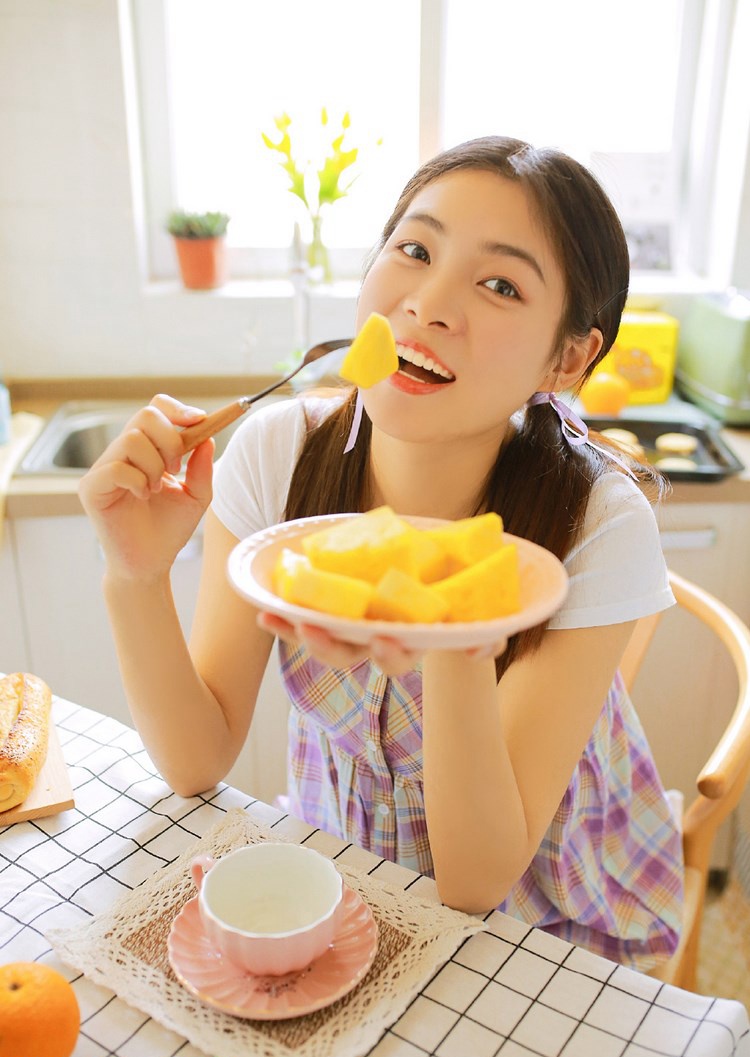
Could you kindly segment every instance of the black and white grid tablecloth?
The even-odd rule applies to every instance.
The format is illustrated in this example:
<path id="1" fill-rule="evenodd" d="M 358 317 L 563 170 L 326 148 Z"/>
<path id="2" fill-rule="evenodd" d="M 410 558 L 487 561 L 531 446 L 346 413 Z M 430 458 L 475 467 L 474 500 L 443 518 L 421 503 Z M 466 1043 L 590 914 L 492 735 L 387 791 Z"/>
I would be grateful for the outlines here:
<path id="1" fill-rule="evenodd" d="M 59 699 L 54 704 L 54 715 L 75 792 L 75 808 L 53 817 L 0 828 L 0 963 L 34 959 L 53 965 L 72 979 L 82 1012 L 82 1029 L 74 1057 L 201 1057 L 199 1051 L 108 991 L 74 972 L 57 960 L 44 936 L 49 928 L 73 925 L 104 908 L 177 857 L 218 822 L 229 808 L 242 807 L 261 823 L 385 881 L 436 899 L 433 882 L 319 832 L 226 785 L 191 800 L 175 796 L 156 774 L 137 734 L 119 722 Z M 489 929 L 468 939 L 428 983 L 370 1053 L 373 1057 L 606 1057 L 750 1057 L 750 1024 L 742 1004 L 687 993 L 613 964 L 495 912 L 488 919 Z"/>

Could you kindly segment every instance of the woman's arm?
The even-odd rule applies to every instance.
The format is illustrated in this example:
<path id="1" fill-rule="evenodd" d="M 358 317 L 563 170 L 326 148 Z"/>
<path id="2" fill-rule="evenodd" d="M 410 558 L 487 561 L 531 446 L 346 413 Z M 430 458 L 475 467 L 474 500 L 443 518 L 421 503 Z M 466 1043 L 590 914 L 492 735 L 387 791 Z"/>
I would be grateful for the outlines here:
<path id="1" fill-rule="evenodd" d="M 272 638 L 256 626 L 256 613 L 235 594 L 226 580 L 226 558 L 237 541 L 210 512 L 206 516 L 204 572 L 195 621 L 196 665 L 187 647 L 173 601 L 169 574 L 176 555 L 193 533 L 211 500 L 213 441 L 198 446 L 188 459 L 184 479 L 177 478 L 182 459 L 181 428 L 202 418 L 204 413 L 161 394 L 137 413 L 80 482 L 79 495 L 99 537 L 105 560 L 104 593 L 112 625 L 124 686 L 133 718 L 158 769 L 177 792 L 187 795 L 209 788 L 226 775 L 244 742 Z"/>
<path id="2" fill-rule="evenodd" d="M 226 575 L 226 560 L 237 540 L 210 511 L 206 514 L 203 569 L 189 650 L 173 602 L 168 574 L 150 582 L 121 578 L 111 574 L 105 575 L 104 590 L 118 652 L 123 682 L 133 718 L 150 756 L 169 785 L 182 796 L 189 796 L 211 787 L 226 776 L 245 741 L 273 639 L 257 627 L 256 611 L 231 588 Z"/>
<path id="3" fill-rule="evenodd" d="M 449 906 L 471 912 L 483 912 L 500 903 L 523 873 L 536 852 L 562 798 L 602 708 L 619 660 L 632 632 L 632 622 L 584 629 L 547 632 L 538 651 L 513 664 L 496 686 L 494 662 L 473 660 L 458 652 L 431 652 L 425 655 L 423 669 L 423 761 L 425 808 L 436 879 L 441 898 Z"/>

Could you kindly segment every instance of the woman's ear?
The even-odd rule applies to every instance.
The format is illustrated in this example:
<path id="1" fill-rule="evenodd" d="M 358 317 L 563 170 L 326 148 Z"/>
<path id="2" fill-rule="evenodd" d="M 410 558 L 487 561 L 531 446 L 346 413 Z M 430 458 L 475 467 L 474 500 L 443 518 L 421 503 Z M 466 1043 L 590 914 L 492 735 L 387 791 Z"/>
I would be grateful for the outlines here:
<path id="1" fill-rule="evenodd" d="M 586 370 L 599 354 L 603 344 L 603 337 L 602 332 L 594 326 L 585 337 L 573 339 L 567 344 L 562 353 L 555 371 L 555 388 L 563 391 L 573 389 L 580 380 Z"/>

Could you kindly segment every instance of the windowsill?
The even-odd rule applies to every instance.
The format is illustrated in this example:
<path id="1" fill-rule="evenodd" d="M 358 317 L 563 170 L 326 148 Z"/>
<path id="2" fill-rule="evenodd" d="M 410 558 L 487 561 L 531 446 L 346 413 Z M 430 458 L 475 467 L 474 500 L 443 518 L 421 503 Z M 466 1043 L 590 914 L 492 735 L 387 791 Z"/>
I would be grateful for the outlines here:
<path id="1" fill-rule="evenodd" d="M 211 297 L 221 299 L 267 300 L 294 299 L 296 292 L 294 283 L 290 279 L 275 278 L 271 279 L 232 279 L 222 286 L 211 290 L 188 290 L 177 280 L 156 280 L 146 283 L 143 289 L 146 297 Z M 304 290 L 310 299 L 356 299 L 360 284 L 358 280 L 344 280 L 325 285 L 311 285 Z"/>
<path id="2" fill-rule="evenodd" d="M 693 296 L 718 290 L 720 285 L 707 279 L 688 272 L 635 272 L 631 278 L 629 293 L 629 306 L 640 308 L 652 307 L 650 301 L 657 301 L 663 297 Z"/>
<path id="3" fill-rule="evenodd" d="M 186 289 L 178 280 L 157 280 L 149 282 L 144 286 L 144 294 L 148 297 L 208 297 L 220 299 L 269 300 L 295 299 L 295 285 L 290 279 L 271 278 L 267 279 L 232 279 L 220 288 L 202 291 Z M 717 290 L 718 284 L 690 273 L 652 272 L 639 272 L 631 277 L 629 301 L 634 308 L 657 307 L 662 298 L 690 296 Z M 330 284 L 310 285 L 304 291 L 311 300 L 356 300 L 360 286 L 358 279 L 336 281 Z"/>

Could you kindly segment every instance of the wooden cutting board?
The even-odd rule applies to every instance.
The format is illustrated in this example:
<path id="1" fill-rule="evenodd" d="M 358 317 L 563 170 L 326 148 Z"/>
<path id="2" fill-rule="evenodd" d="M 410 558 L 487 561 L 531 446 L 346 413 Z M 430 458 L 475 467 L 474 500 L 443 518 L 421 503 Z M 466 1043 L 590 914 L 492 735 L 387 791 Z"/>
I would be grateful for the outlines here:
<path id="1" fill-rule="evenodd" d="M 35 784 L 26 800 L 16 807 L 4 812 L 0 812 L 0 827 L 13 823 L 49 816 L 74 807 L 74 798 L 70 779 L 54 723 L 50 725 L 47 757 Z"/>

